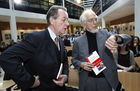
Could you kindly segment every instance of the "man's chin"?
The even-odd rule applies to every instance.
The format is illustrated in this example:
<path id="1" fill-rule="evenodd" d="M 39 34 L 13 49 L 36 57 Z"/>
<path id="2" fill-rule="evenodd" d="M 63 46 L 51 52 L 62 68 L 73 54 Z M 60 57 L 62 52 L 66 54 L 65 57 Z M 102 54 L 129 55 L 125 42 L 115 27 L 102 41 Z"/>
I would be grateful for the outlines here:
<path id="1" fill-rule="evenodd" d="M 61 32 L 60 35 L 66 34 L 66 32 Z"/>

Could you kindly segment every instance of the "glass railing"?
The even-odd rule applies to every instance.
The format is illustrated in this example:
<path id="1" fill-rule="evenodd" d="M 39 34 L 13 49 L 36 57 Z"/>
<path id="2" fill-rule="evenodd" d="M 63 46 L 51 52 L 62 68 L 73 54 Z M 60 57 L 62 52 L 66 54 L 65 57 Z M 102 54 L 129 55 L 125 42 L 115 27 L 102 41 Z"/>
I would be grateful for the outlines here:
<path id="1" fill-rule="evenodd" d="M 70 18 L 79 19 L 79 18 L 81 14 L 84 9 L 83 7 L 77 6 L 77 5 L 65 0 L 65 7 L 67 8 L 69 15 Z M 61 1 L 59 0 L 55 0 L 57 1 L 56 4 L 58 5 L 62 5 L 62 0 Z"/>
<path id="2" fill-rule="evenodd" d="M 65 4 L 66 9 L 67 8 L 69 15 L 69 17 L 76 19 L 80 19 L 79 18 L 81 14 L 84 9 L 84 8 L 81 7 L 74 4 L 70 2 L 66 1 Z"/>
<path id="3" fill-rule="evenodd" d="M 9 8 L 9 0 L 0 0 L 0 8 Z"/>
<path id="4" fill-rule="evenodd" d="M 53 5 L 56 3 L 52 3 L 47 0 L 22 0 L 22 4 L 14 4 L 15 6 L 15 10 L 19 10 L 31 12 L 37 13 L 46 14 L 47 10 Z"/>
<path id="5" fill-rule="evenodd" d="M 99 15 L 101 14 L 101 4 L 102 6 L 102 12 L 103 12 L 107 9 L 118 0 L 102 0 L 102 5 L 100 0 L 96 0 L 96 1 L 92 8 L 98 16 Z"/>
<path id="6" fill-rule="evenodd" d="M 100 0 L 96 0 L 96 1 L 93 7 L 92 8 L 94 12 L 98 15 L 101 13 L 101 9 Z"/>
<path id="7" fill-rule="evenodd" d="M 51 1 L 50 3 L 50 0 L 22 0 L 22 4 L 18 4 L 14 3 L 14 8 L 15 10 L 19 10 L 24 11 L 37 13 L 46 14 L 46 13 L 51 6 L 54 5 L 62 5 L 62 0 L 54 0 L 54 2 Z M 81 14 L 84 9 L 83 8 L 72 3 L 65 0 L 65 7 L 67 8 L 69 15 L 70 18 L 79 19 L 80 14 Z M 0 7 L 3 8 L 9 8 L 9 0 L 0 0 Z"/>
<path id="8" fill-rule="evenodd" d="M 102 0 L 103 11 L 104 11 L 117 1 L 118 0 Z"/>

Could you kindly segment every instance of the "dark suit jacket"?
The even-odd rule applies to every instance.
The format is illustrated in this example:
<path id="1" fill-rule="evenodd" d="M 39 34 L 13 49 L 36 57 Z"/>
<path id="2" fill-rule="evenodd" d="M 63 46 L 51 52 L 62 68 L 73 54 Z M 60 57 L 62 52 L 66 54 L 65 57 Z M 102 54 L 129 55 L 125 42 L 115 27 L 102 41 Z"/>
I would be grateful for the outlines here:
<path id="1" fill-rule="evenodd" d="M 116 89 L 119 82 L 118 79 L 117 71 L 117 67 L 114 60 L 113 59 L 112 53 L 105 47 L 105 42 L 110 35 L 106 30 L 102 30 L 98 32 L 97 32 L 96 36 L 97 42 L 98 53 L 100 57 L 103 61 L 104 65 L 107 67 L 103 72 L 103 73 L 105 76 L 105 77 L 112 88 Z M 76 39 L 75 39 L 73 47 L 72 58 L 72 62 L 75 67 L 79 70 L 79 87 L 80 91 L 84 91 L 84 89 L 85 85 L 89 85 L 85 83 L 87 82 L 86 81 L 88 77 L 88 72 L 82 69 L 81 68 L 80 66 L 81 62 L 86 62 L 86 57 L 88 57 L 90 55 L 89 52 L 87 36 L 85 35 L 83 35 L 81 36 Z M 131 41 L 131 37 L 127 35 L 121 34 L 123 35 L 117 35 L 122 37 L 124 41 L 124 43 L 128 43 L 128 41 Z M 102 82 L 101 84 L 103 85 Z M 92 82 L 91 83 L 92 85 Z"/>
<path id="2" fill-rule="evenodd" d="M 43 30 L 45 31 L 30 33 L 32 34 L 27 35 L 23 41 L 19 43 L 18 43 L 13 46 L 9 48 L 4 52 L 2 54 L 0 57 L 0 64 L 6 73 L 10 75 L 13 80 L 18 84 L 21 89 L 25 91 L 29 89 L 33 84 L 34 83 L 34 79 L 33 75 L 39 75 L 41 84 L 39 87 L 33 89 L 38 89 L 32 91 L 49 91 L 48 89 L 59 87 L 55 85 L 52 80 L 56 78 L 60 65 L 61 62 L 65 63 L 64 64 L 63 70 L 63 74 L 68 74 L 68 64 L 64 46 L 63 42 L 60 39 L 60 45 L 61 51 L 58 51 L 58 50 L 55 44 L 51 38 L 49 34 L 48 30 Z M 61 53 L 61 57 L 60 55 Z"/>

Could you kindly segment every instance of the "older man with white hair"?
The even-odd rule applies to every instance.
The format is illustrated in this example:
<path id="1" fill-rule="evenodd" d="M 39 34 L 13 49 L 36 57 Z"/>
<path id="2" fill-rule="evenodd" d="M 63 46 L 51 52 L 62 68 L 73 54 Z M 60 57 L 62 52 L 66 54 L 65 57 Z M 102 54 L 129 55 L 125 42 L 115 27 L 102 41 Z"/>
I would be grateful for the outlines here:
<path id="1" fill-rule="evenodd" d="M 104 29 L 100 31 L 97 29 L 98 25 L 98 18 L 96 14 L 90 9 L 88 9 L 84 11 L 80 17 L 80 20 L 83 27 L 85 31 L 85 34 L 84 34 L 76 39 L 75 39 L 73 47 L 72 60 L 73 65 L 79 70 L 79 87 L 80 91 L 112 91 L 113 89 L 117 91 L 118 84 L 119 84 L 117 71 L 117 67 L 114 61 L 113 57 L 112 52 L 114 52 L 120 44 L 127 43 L 131 40 L 131 37 L 129 35 L 123 34 L 115 35 L 111 35 L 108 31 Z M 91 70 L 96 66 L 93 66 L 93 64 L 86 61 L 86 57 L 87 57 L 94 52 L 95 50 L 103 61 L 103 63 L 106 67 L 107 68 L 97 75 Z"/>

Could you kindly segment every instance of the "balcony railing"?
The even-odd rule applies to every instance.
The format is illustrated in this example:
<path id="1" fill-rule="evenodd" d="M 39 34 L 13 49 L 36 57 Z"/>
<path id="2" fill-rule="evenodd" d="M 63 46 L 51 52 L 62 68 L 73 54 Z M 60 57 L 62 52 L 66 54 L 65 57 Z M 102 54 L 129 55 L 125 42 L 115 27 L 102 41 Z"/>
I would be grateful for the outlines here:
<path id="1" fill-rule="evenodd" d="M 0 7 L 3 8 L 7 8 L 8 10 L 9 6 L 9 0 L 0 0 Z"/>
<path id="2" fill-rule="evenodd" d="M 46 14 L 46 13 L 51 6 L 54 5 L 62 5 L 62 0 L 54 0 L 54 2 L 49 2 L 49 0 L 22 0 L 22 4 L 18 4 L 14 3 L 14 8 L 15 10 L 19 10 L 24 11 L 37 13 Z M 65 0 L 65 7 L 67 8 L 69 15 L 70 18 L 79 19 L 80 14 L 81 14 L 84 9 L 83 8 L 72 3 Z M 9 8 L 9 0 L 0 0 L 0 7 L 3 8 Z"/>
<path id="3" fill-rule="evenodd" d="M 101 0 L 96 0 L 96 1 L 92 8 L 98 16 L 99 15 L 101 14 L 101 5 L 102 5 L 102 13 L 103 12 L 107 9 L 118 0 L 102 0 L 102 4 L 101 3 Z"/>
<path id="4" fill-rule="evenodd" d="M 103 11 L 104 11 L 117 1 L 118 0 L 102 0 Z"/>

